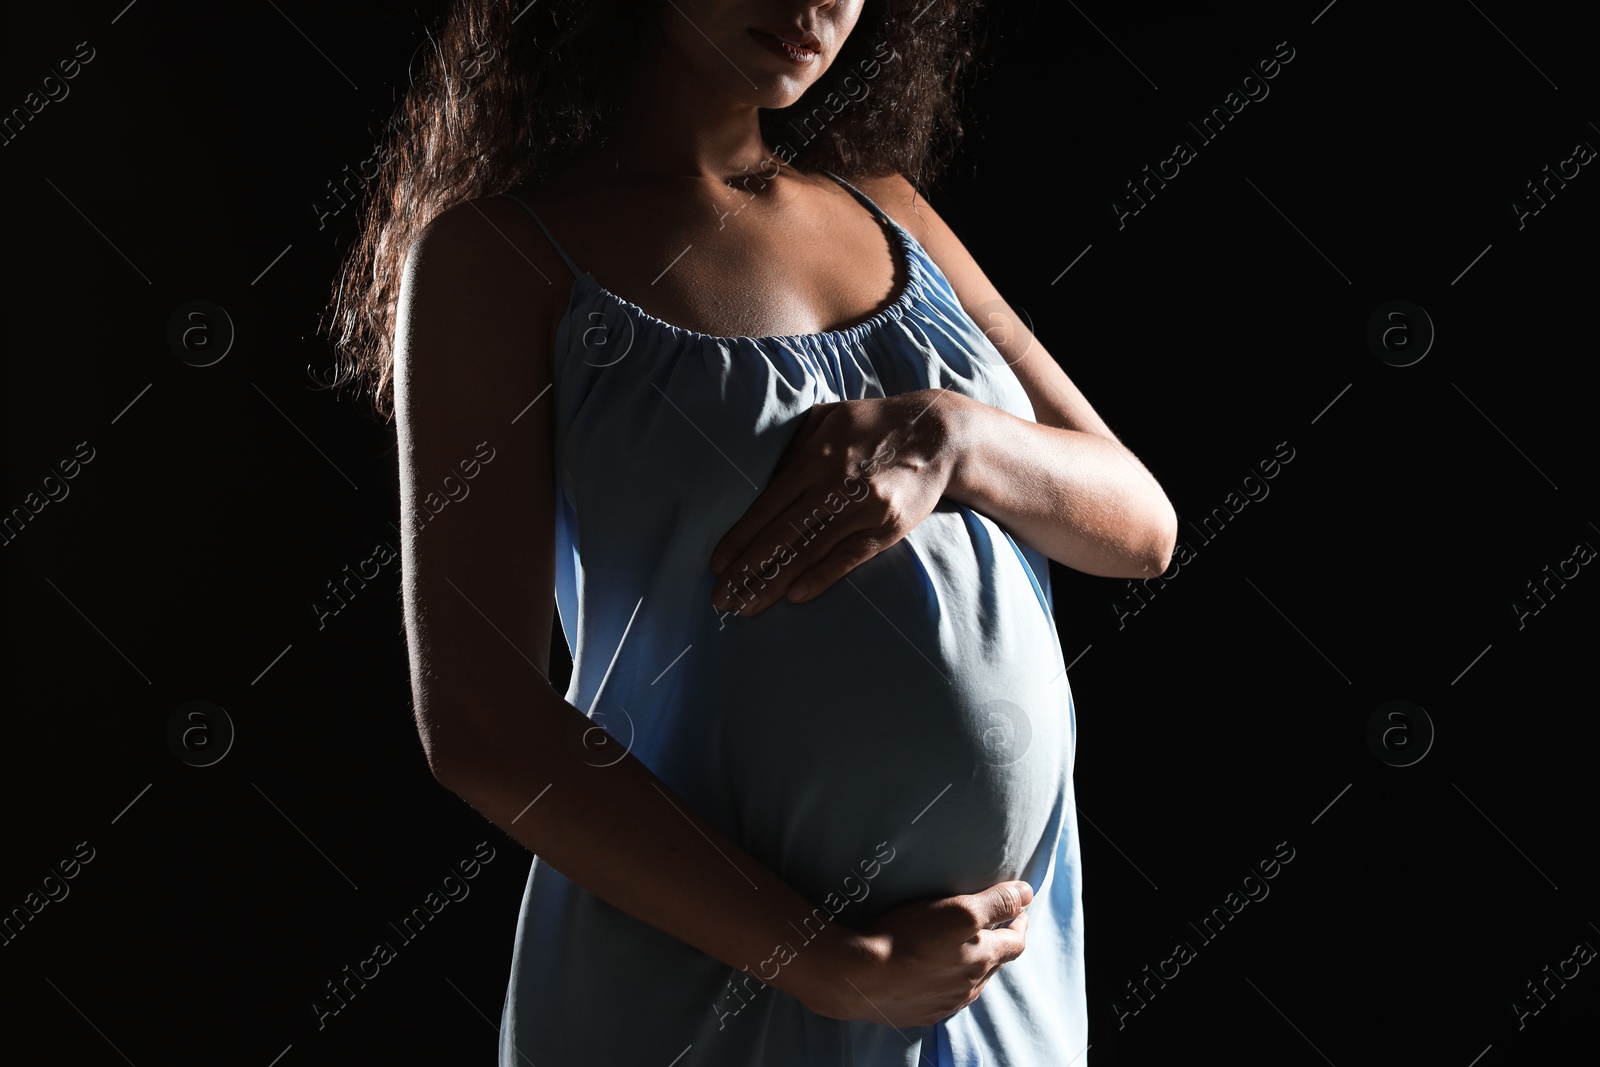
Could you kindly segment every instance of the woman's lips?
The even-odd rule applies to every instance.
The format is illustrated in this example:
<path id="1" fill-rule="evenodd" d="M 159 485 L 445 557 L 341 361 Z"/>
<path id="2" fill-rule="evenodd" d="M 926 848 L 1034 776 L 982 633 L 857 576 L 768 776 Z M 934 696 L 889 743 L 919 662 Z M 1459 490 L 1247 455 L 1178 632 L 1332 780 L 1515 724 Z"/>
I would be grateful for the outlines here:
<path id="1" fill-rule="evenodd" d="M 790 62 L 801 65 L 815 61 L 820 51 L 809 43 L 798 43 L 796 39 L 787 35 L 782 36 L 773 33 L 752 28 L 748 31 L 757 42 L 772 53 Z"/>

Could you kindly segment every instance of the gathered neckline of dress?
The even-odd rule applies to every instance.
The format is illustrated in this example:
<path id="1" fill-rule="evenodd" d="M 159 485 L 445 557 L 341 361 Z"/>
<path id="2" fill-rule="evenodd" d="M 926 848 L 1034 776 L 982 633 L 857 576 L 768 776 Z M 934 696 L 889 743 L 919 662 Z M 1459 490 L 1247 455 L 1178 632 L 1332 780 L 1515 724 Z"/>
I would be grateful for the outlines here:
<path id="1" fill-rule="evenodd" d="M 916 240 L 894 219 L 884 213 L 883 218 L 889 225 L 900 252 L 899 260 L 905 265 L 905 283 L 899 295 L 889 304 L 860 323 L 839 329 L 811 333 L 752 337 L 709 334 L 680 327 L 652 315 L 641 307 L 601 285 L 591 272 L 585 271 L 575 277 L 574 285 L 584 281 L 596 292 L 652 327 L 674 336 L 709 343 L 729 344 L 741 342 L 782 344 L 786 342 L 852 340 L 870 333 L 887 321 L 899 319 L 921 292 L 925 278 Z M 569 316 L 573 302 L 569 300 Z"/>

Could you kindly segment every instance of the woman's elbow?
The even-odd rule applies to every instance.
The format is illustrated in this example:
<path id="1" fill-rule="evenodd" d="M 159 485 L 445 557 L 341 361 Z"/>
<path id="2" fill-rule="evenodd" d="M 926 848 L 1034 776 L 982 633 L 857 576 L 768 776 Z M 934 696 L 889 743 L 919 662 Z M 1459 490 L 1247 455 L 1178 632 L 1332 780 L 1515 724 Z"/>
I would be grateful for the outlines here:
<path id="1" fill-rule="evenodd" d="M 1178 521 L 1175 511 L 1169 501 L 1163 495 L 1157 518 L 1151 523 L 1142 559 L 1145 569 L 1145 577 L 1164 574 L 1171 564 L 1177 541 Z"/>
<path id="2" fill-rule="evenodd" d="M 430 772 L 438 783 L 454 791 L 460 778 L 462 759 L 451 751 L 447 757 L 447 749 L 439 744 L 436 738 L 431 738 L 426 734 L 422 734 L 422 745 Z"/>
<path id="3" fill-rule="evenodd" d="M 473 765 L 471 746 L 464 743 L 467 739 L 460 724 L 436 722 L 429 716 L 419 714 L 417 724 L 419 738 L 428 767 L 437 782 L 454 792 L 459 792 Z"/>

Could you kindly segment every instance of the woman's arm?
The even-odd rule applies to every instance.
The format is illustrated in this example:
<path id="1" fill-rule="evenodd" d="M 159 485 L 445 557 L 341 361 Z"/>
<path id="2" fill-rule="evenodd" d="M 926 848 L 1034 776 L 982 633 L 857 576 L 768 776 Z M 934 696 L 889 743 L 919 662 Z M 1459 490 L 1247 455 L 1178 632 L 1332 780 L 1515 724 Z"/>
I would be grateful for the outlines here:
<path id="1" fill-rule="evenodd" d="M 1167 570 L 1177 537 L 1176 513 L 1162 490 L 1138 459 L 1112 436 L 1029 421 L 960 394 L 946 391 L 933 406 L 946 423 L 954 461 L 945 495 L 997 520 L 1022 542 L 1062 564 L 1087 574 L 1109 577 L 1153 577 Z"/>
<path id="2" fill-rule="evenodd" d="M 1003 523 L 1018 539 L 1056 561 L 1085 573 L 1111 577 L 1148 577 L 1166 570 L 1178 535 L 1175 510 L 1152 475 L 1113 433 L 1051 355 L 1018 318 L 949 227 L 901 175 L 859 180 L 858 185 L 920 242 L 945 275 L 963 305 L 1012 368 L 1031 401 L 1037 422 L 1029 422 L 954 393 L 943 394 L 930 412 L 945 421 L 944 431 L 957 457 L 945 494 Z"/>
<path id="3" fill-rule="evenodd" d="M 403 541 L 403 592 L 416 721 L 430 767 L 441 782 L 559 872 L 598 897 L 729 965 L 754 970 L 810 916 L 813 905 L 705 820 L 631 755 L 599 768 L 569 739 L 593 724 L 553 690 L 547 679 L 554 592 L 554 501 L 551 335 L 567 295 L 566 273 L 530 220 L 506 201 L 486 200 L 454 207 L 435 220 L 409 254 L 399 299 L 395 363 Z M 980 894 L 896 908 L 867 931 L 853 932 L 831 923 L 766 982 L 822 1015 L 911 1026 L 934 1021 L 971 1002 L 993 971 L 1022 951 L 1030 889 L 1012 881 Z M 986 929 L 1016 916 L 1012 929 Z M 460 488 L 473 470 L 470 493 Z"/>

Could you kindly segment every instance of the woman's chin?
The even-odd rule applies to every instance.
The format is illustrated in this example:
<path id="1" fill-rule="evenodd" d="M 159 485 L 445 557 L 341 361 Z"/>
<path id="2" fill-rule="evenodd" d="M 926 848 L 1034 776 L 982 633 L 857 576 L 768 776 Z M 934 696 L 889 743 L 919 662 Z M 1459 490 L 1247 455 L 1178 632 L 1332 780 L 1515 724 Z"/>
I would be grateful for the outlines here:
<path id="1" fill-rule="evenodd" d="M 757 79 L 758 89 L 751 92 L 751 103 L 762 110 L 779 110 L 793 106 L 802 99 L 810 84 L 797 85 L 790 79 L 772 79 L 768 82 Z"/>

